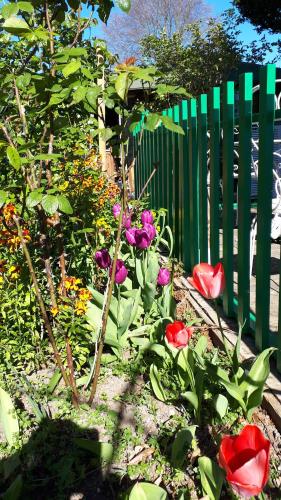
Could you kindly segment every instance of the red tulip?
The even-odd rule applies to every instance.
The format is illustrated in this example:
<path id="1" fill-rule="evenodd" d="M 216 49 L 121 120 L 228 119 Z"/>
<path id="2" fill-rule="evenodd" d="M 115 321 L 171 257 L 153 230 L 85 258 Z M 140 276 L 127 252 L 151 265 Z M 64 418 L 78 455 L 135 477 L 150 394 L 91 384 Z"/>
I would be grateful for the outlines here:
<path id="1" fill-rule="evenodd" d="M 208 299 L 214 299 L 218 297 L 224 291 L 225 285 L 225 278 L 223 265 L 219 263 L 214 267 L 207 263 L 200 263 L 194 267 L 193 272 L 193 278 L 189 278 L 189 282 L 200 292 L 202 296 Z"/>
<path id="2" fill-rule="evenodd" d="M 262 491 L 268 480 L 269 474 L 269 463 L 270 441 L 266 439 L 260 429 L 254 425 L 246 425 L 238 436 L 225 436 L 222 440 L 219 452 L 219 462 L 221 467 L 225 469 L 226 473 L 226 478 L 236 493 L 241 497 L 248 498 L 258 495 Z"/>
<path id="3" fill-rule="evenodd" d="M 166 328 L 165 335 L 168 342 L 170 344 L 177 348 L 183 348 L 188 345 L 190 339 L 193 333 L 193 328 L 191 327 L 186 327 L 184 323 L 180 321 L 174 321 L 174 322 L 167 325 Z"/>

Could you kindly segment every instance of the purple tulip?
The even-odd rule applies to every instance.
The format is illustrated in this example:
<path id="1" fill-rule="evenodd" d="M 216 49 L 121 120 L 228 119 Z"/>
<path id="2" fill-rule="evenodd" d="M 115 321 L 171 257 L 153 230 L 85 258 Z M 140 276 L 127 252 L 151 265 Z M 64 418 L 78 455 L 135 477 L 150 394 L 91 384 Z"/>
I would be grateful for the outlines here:
<path id="1" fill-rule="evenodd" d="M 107 249 L 106 248 L 102 248 L 104 249 L 97 251 L 95 255 L 95 259 L 97 264 L 100 268 L 105 269 L 109 268 L 111 263 L 111 258 Z"/>
<path id="2" fill-rule="evenodd" d="M 137 248 L 141 249 L 141 250 L 145 249 L 149 247 L 151 243 L 151 240 L 148 233 L 145 229 L 136 229 L 135 234 L 135 239 Z"/>
<path id="3" fill-rule="evenodd" d="M 154 225 L 149 223 L 145 223 L 143 226 L 143 227 L 147 232 L 151 240 L 153 240 L 155 238 L 156 234 L 156 229 Z"/>
<path id="4" fill-rule="evenodd" d="M 124 263 L 121 259 L 117 259 L 116 264 L 115 283 L 117 284 L 121 284 L 126 280 L 128 273 L 128 271 L 124 264 Z M 112 271 L 112 266 L 111 269 L 110 274 Z"/>
<path id="5" fill-rule="evenodd" d="M 147 224 L 145 223 L 152 224 L 153 224 L 154 218 L 151 211 L 149 210 L 144 210 L 141 215 L 141 220 L 142 224 Z"/>
<path id="6" fill-rule="evenodd" d="M 121 205 L 118 203 L 117 203 L 113 205 L 112 210 L 113 215 L 115 219 L 119 217 L 121 210 Z"/>
<path id="7" fill-rule="evenodd" d="M 129 244 L 133 246 L 137 245 L 136 244 L 135 235 L 135 231 L 136 233 L 137 228 L 133 227 L 134 228 L 130 228 L 125 231 L 126 238 Z"/>
<path id="8" fill-rule="evenodd" d="M 131 216 L 128 214 L 123 214 L 122 221 L 123 228 L 128 229 L 131 227 Z"/>
<path id="9" fill-rule="evenodd" d="M 161 286 L 163 286 L 167 285 L 170 281 L 170 271 L 166 268 L 160 268 L 157 279 L 157 284 Z"/>

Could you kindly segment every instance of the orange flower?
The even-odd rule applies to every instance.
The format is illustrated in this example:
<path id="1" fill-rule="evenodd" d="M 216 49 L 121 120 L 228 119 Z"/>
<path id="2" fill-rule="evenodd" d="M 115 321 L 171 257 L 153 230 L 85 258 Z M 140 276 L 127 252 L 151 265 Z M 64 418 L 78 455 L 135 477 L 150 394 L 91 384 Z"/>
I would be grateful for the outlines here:
<path id="1" fill-rule="evenodd" d="M 92 294 L 89 290 L 85 288 L 81 288 L 78 293 L 79 297 L 79 299 L 86 301 L 91 300 L 92 298 Z"/>

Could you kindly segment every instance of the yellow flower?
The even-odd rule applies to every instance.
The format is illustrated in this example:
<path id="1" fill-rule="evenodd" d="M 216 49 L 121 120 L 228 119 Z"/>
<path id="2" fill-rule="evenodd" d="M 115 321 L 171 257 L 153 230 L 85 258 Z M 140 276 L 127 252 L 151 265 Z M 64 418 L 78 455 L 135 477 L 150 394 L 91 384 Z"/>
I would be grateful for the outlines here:
<path id="1" fill-rule="evenodd" d="M 2 286 L 4 282 L 4 279 L 1 275 L 0 277 L 0 286 Z"/>
<path id="2" fill-rule="evenodd" d="M 91 300 L 92 296 L 92 294 L 89 290 L 85 288 L 81 288 L 78 293 L 79 295 L 79 299 L 83 300 L 81 301 L 86 301 Z"/>
<path id="3" fill-rule="evenodd" d="M 69 185 L 69 181 L 65 181 L 59 188 L 60 191 L 66 191 Z"/>
<path id="4" fill-rule="evenodd" d="M 66 290 L 72 290 L 76 291 L 80 288 L 79 287 L 78 285 L 82 283 L 81 279 L 78 279 L 74 277 L 66 277 L 64 285 Z"/>
<path id="5" fill-rule="evenodd" d="M 18 266 L 12 265 L 8 270 L 8 275 L 9 275 L 11 279 L 18 279 L 20 275 L 20 267 Z"/>
<path id="6" fill-rule="evenodd" d="M 55 317 L 58 313 L 59 311 L 58 307 L 52 307 L 50 310 L 51 314 Z"/>
<path id="7" fill-rule="evenodd" d="M 75 311 L 77 315 L 84 315 L 86 313 L 87 309 L 87 302 L 83 301 L 85 300 L 80 300 L 78 298 L 75 302 Z"/>

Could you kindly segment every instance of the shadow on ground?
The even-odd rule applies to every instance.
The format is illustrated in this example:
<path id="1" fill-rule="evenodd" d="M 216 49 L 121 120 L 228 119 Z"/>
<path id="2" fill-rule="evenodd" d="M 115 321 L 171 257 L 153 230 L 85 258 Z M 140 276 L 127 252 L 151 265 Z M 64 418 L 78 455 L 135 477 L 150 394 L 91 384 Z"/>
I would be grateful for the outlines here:
<path id="1" fill-rule="evenodd" d="M 92 500 L 111 500 L 117 498 L 119 491 L 128 488 L 130 484 L 125 477 L 122 486 L 120 478 L 110 472 L 110 468 L 103 465 L 98 457 L 95 457 L 92 453 L 77 446 L 75 440 L 80 438 L 89 440 L 91 442 L 99 440 L 98 432 L 94 429 L 82 429 L 71 421 L 66 419 L 44 419 L 19 451 L 0 462 L 0 469 L 2 473 L 0 493 L 0 498 L 10 488 L 8 499 L 13 500 L 19 499 L 26 500 L 45 500 L 49 499 L 60 500 L 70 499 L 75 500 L 83 499 Z M 11 485 L 16 489 L 11 491 Z"/>

